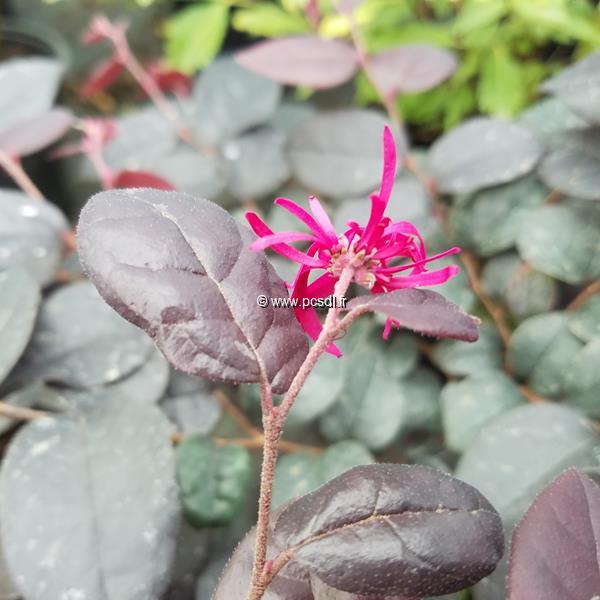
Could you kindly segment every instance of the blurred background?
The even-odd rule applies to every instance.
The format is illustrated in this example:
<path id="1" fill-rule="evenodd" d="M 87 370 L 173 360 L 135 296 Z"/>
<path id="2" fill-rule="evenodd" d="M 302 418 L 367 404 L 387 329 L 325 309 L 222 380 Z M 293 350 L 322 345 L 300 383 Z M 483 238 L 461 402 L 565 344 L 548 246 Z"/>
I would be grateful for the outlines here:
<path id="1" fill-rule="evenodd" d="M 382 341 L 382 320 L 364 316 L 341 342 L 344 359 L 322 358 L 290 416 L 277 472 L 275 504 L 306 493 L 354 465 L 378 461 L 424 464 L 454 474 L 479 488 L 500 511 L 508 535 L 541 488 L 569 465 L 596 474 L 600 459 L 600 253 L 600 8 L 590 0 L 3 0 L 0 7 L 0 523 L 7 566 L 0 563 L 0 600 L 107 600 L 92 583 L 83 597 L 70 589 L 83 571 L 102 579 L 97 546 L 81 533 L 95 525 L 119 568 L 130 575 L 130 586 L 109 600 L 209 600 L 227 558 L 255 520 L 261 438 L 258 392 L 253 385 L 221 386 L 174 372 L 146 335 L 121 319 L 101 300 L 79 265 L 72 228 L 90 195 L 117 187 L 151 187 L 184 191 L 219 203 L 241 221 L 246 209 L 257 210 L 275 231 L 297 229 L 296 222 L 271 202 L 282 194 L 305 206 L 308 194 L 318 194 L 340 232 L 350 219 L 362 221 L 369 213 L 368 194 L 380 184 L 382 127 L 393 125 L 401 163 L 388 212 L 394 220 L 411 220 L 423 234 L 431 255 L 460 244 L 463 253 L 443 260 L 461 266 L 460 274 L 436 290 L 482 321 L 480 340 L 474 344 L 425 338 L 403 330 Z M 447 600 L 505 600 L 506 559 L 491 578 Z M 257 58 L 255 44 L 309 38 L 312 55 L 306 64 L 294 45 Z M 297 266 L 270 254 L 280 277 L 292 281 Z M 85 492 L 88 479 L 115 496 L 93 503 Z M 155 553 L 144 555 L 141 535 L 160 540 Z M 35 422 L 49 412 L 56 428 L 46 431 Z"/>

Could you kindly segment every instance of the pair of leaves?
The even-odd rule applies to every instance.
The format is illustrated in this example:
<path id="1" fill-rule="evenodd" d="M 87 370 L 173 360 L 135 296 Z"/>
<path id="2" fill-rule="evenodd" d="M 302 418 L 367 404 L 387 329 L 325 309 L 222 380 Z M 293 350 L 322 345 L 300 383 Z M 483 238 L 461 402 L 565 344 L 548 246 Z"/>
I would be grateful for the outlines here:
<path id="1" fill-rule="evenodd" d="M 23 596 L 51 600 L 61 597 L 115 597 L 142 600 L 158 599 L 168 584 L 179 520 L 179 509 L 173 452 L 171 447 L 167 422 L 155 407 L 127 401 L 118 395 L 101 397 L 85 394 L 74 401 L 70 411 L 61 415 L 37 420 L 22 428 L 12 441 L 2 465 L 0 477 L 2 541 L 9 567 Z"/>
<path id="2" fill-rule="evenodd" d="M 341 85 L 353 77 L 359 67 L 359 58 L 355 50 L 344 42 L 308 36 L 299 36 L 261 42 L 236 54 L 236 59 L 240 64 L 266 77 L 283 84 L 323 89 Z M 413 93 L 429 89 L 447 79 L 456 68 L 456 58 L 448 51 L 425 45 L 407 45 L 387 50 L 366 59 L 369 64 L 369 71 L 381 93 L 387 98 L 400 93 Z"/>
<path id="3" fill-rule="evenodd" d="M 329 482 L 314 492 L 284 507 L 273 517 L 271 543 L 267 557 L 271 560 L 284 551 L 287 561 L 268 587 L 265 599 L 313 598 L 308 574 L 315 576 L 329 586 L 349 593 L 351 599 L 362 594 L 370 596 L 418 596 L 447 593 L 467 587 L 492 570 L 504 551 L 500 519 L 491 505 L 473 488 L 451 477 L 426 468 L 392 464 L 358 466 Z M 225 572 L 215 595 L 215 600 L 243 597 L 247 594 L 252 562 L 252 531 L 236 551 Z"/>

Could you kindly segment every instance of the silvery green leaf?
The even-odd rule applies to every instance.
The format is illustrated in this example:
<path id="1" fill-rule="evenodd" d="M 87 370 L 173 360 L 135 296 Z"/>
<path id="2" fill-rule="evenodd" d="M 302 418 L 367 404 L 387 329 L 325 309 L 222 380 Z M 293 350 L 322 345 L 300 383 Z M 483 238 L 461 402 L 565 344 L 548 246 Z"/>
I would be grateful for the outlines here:
<path id="1" fill-rule="evenodd" d="M 155 407 L 129 402 L 117 396 L 99 401 L 80 395 L 70 412 L 33 421 L 20 430 L 9 446 L 0 475 L 2 538 L 8 564 L 19 590 L 25 597 L 46 600 L 61 598 L 127 598 L 131 600 L 158 600 L 168 585 L 179 521 L 179 505 L 173 454 L 166 421 Z"/>

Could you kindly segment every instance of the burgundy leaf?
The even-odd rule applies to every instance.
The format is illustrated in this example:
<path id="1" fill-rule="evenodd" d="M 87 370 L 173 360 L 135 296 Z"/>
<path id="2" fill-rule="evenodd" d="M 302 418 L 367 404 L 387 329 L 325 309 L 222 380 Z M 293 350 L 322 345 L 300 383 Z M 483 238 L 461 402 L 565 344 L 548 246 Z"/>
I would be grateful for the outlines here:
<path id="1" fill-rule="evenodd" d="M 82 264 L 107 303 L 127 319 L 147 332 L 176 369 L 189 373 L 229 382 L 271 382 L 275 393 L 285 393 L 308 351 L 307 339 L 290 309 L 257 306 L 258 295 L 285 297 L 287 290 L 264 255 L 247 249 L 253 237 L 248 230 L 242 229 L 228 213 L 214 203 L 182 193 L 146 189 L 107 190 L 92 197 L 81 213 L 78 231 L 78 243 Z"/>
<path id="2" fill-rule="evenodd" d="M 0 148 L 7 153 L 14 156 L 26 156 L 34 153 L 48 146 L 62 137 L 71 126 L 74 118 L 70 110 L 64 108 L 56 107 L 39 116 L 16 124 L 0 133 Z"/>
<path id="3" fill-rule="evenodd" d="M 97 65 L 81 86 L 79 91 L 82 98 L 89 98 L 97 93 L 106 89 L 113 84 L 124 70 L 122 62 L 113 56 Z"/>
<path id="4" fill-rule="evenodd" d="M 401 289 L 389 293 L 360 296 L 351 300 L 346 306 L 346 310 L 358 309 L 362 312 L 370 311 L 382 313 L 399 322 L 400 326 L 430 336 L 455 339 L 473 342 L 479 338 L 479 319 L 465 313 L 457 306 L 447 300 L 441 295 L 434 291 L 418 289 Z"/>
<path id="5" fill-rule="evenodd" d="M 358 67 L 357 55 L 352 47 L 338 40 L 325 40 L 315 37 L 296 36 L 260 42 L 236 54 L 236 61 L 248 69 L 282 84 L 307 86 L 319 89 L 334 87 L 347 81 L 354 75 Z"/>
<path id="6" fill-rule="evenodd" d="M 186 97 L 190 95 L 193 82 L 192 78 L 181 72 L 173 69 L 171 70 L 159 70 L 151 72 L 158 87 L 165 92 L 171 92 Z"/>
<path id="7" fill-rule="evenodd" d="M 456 57 L 452 52 L 427 45 L 408 45 L 387 50 L 369 58 L 370 70 L 378 85 L 386 95 L 394 95 L 398 93 L 415 93 L 430 89 L 438 85 L 452 75 L 457 65 Z"/>
<path id="8" fill-rule="evenodd" d="M 592 600 L 600 596 L 600 487 L 584 474 L 574 469 L 569 469 L 557 477 L 540 493 L 515 530 L 512 540 L 508 581 L 508 600 Z"/>
<path id="9" fill-rule="evenodd" d="M 149 188 L 168 191 L 177 189 L 171 183 L 160 177 L 149 172 L 128 170 L 121 170 L 115 177 L 112 183 L 112 187 L 117 188 Z"/>
<path id="10" fill-rule="evenodd" d="M 212 600 L 226 600 L 243 599 L 247 597 L 250 586 L 254 555 L 256 528 L 252 528 L 239 545 L 226 566 Z M 262 600 L 313 600 L 309 573 L 291 560 L 275 577 L 265 592 Z M 270 540 L 267 552 L 267 560 L 274 559 L 281 551 L 273 542 L 273 531 L 271 526 L 269 538 Z M 275 521 L 282 509 L 278 509 L 271 515 L 271 524 Z"/>
<path id="11" fill-rule="evenodd" d="M 354 594 L 393 596 L 398 595 L 417 596 L 446 594 L 468 587 L 492 572 L 503 554 L 504 538 L 501 520 L 497 512 L 478 491 L 462 481 L 425 467 L 394 464 L 379 464 L 355 467 L 315 491 L 288 505 L 276 520 L 274 540 L 278 547 L 285 549 L 286 555 L 330 586 Z"/>
<path id="12" fill-rule="evenodd" d="M 354 594 L 336 589 L 329 586 L 315 576 L 311 576 L 312 591 L 314 596 L 314 600 L 421 600 L 415 597 L 410 598 L 406 596 L 392 596 Z"/>

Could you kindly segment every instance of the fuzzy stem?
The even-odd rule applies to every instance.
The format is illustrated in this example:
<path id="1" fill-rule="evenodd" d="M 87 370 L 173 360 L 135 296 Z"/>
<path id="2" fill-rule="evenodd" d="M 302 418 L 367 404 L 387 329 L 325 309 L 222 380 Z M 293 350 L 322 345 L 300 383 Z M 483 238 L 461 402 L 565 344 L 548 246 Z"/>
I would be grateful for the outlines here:
<path id="1" fill-rule="evenodd" d="M 279 443 L 281 436 L 282 424 L 277 414 L 267 413 L 263 415 L 264 438 L 263 458 L 261 470 L 259 503 L 256 530 L 255 553 L 249 600 L 260 600 L 264 594 L 267 584 L 265 573 L 268 540 L 269 520 L 272 502 L 272 494 Z"/>
<path id="2" fill-rule="evenodd" d="M 354 269 L 347 268 L 342 271 L 334 289 L 335 305 L 329 310 L 321 332 L 295 376 L 281 405 L 263 413 L 264 443 L 260 488 L 258 519 L 256 529 L 255 553 L 250 592 L 248 600 L 261 600 L 270 580 L 266 567 L 269 520 L 271 510 L 273 485 L 280 440 L 285 422 L 295 400 L 319 358 L 333 340 L 340 329 L 338 319 L 340 300 L 345 294 L 354 276 Z M 263 406 L 268 405 L 263 391 Z"/>
<path id="3" fill-rule="evenodd" d="M 28 196 L 37 200 L 43 201 L 46 199 L 41 192 L 24 170 L 19 160 L 11 156 L 0 148 L 0 166 Z"/>

